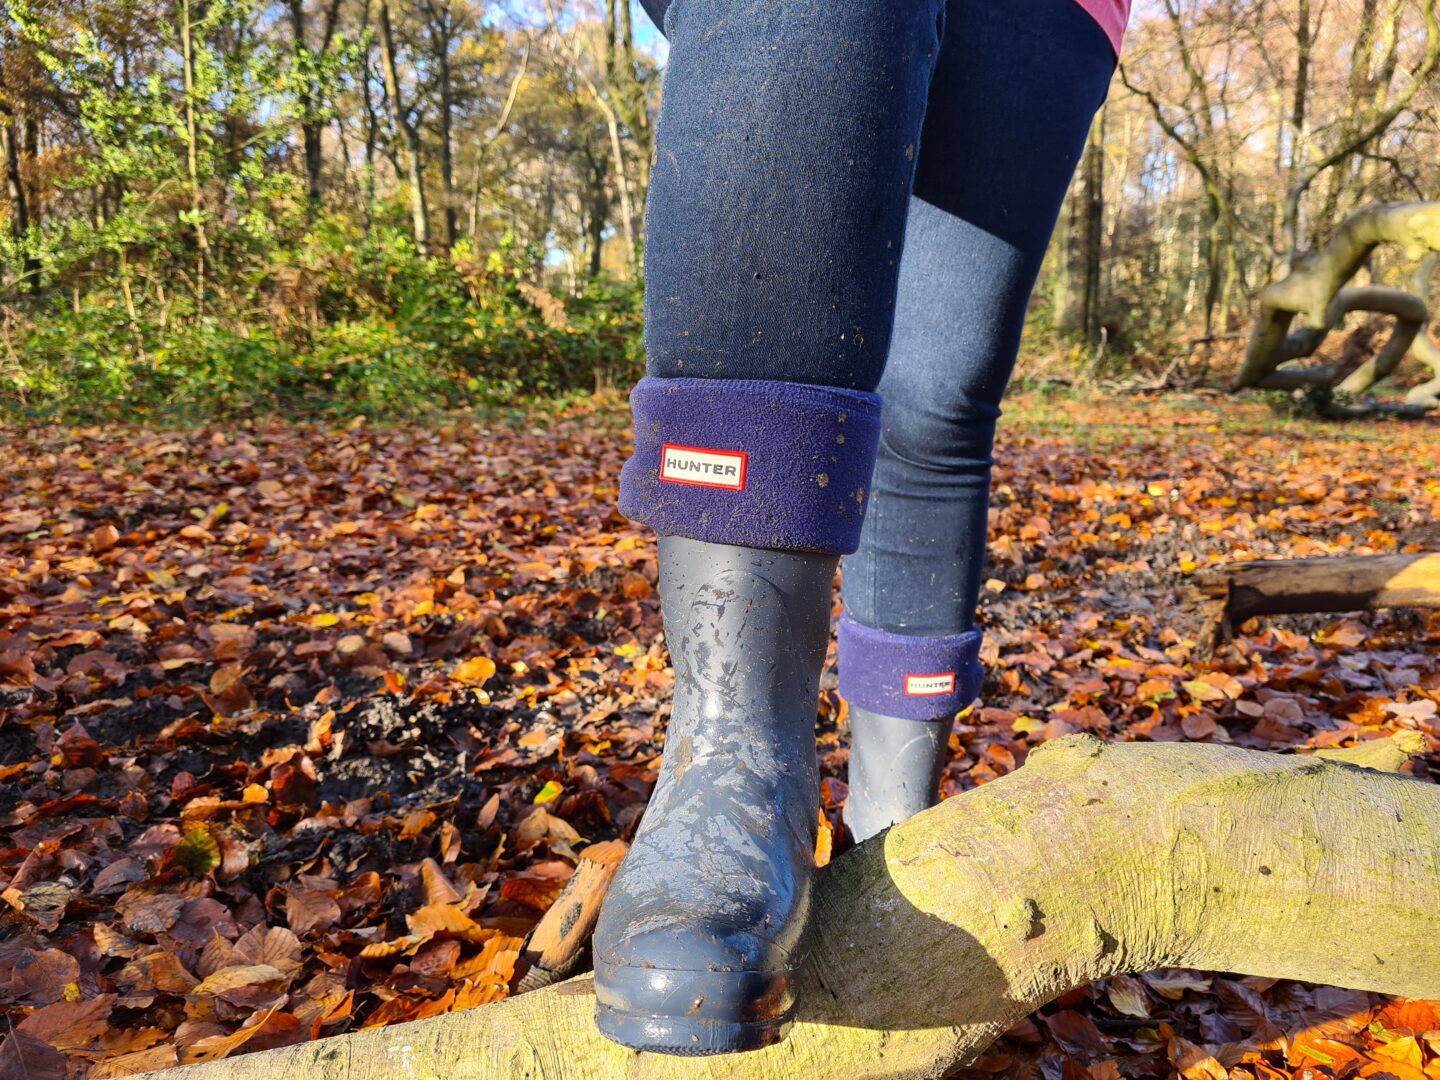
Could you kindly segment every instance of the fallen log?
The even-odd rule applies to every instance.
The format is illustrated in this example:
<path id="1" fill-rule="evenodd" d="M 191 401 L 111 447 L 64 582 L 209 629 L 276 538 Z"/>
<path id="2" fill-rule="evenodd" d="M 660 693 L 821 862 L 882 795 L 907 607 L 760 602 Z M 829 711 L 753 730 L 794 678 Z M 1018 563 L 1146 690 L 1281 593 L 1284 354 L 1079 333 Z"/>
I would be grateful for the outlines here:
<path id="1" fill-rule="evenodd" d="M 1192 580 L 1197 593 L 1216 604 L 1200 643 L 1203 650 L 1212 650 L 1232 630 L 1251 617 L 1280 614 L 1344 612 L 1402 607 L 1440 608 L 1440 552 L 1387 556 L 1367 556 L 1243 562 L 1197 573 Z"/>
<path id="2" fill-rule="evenodd" d="M 816 942 L 801 982 L 799 1017 L 788 1041 L 758 1053 L 702 1060 L 638 1054 L 605 1041 L 594 1028 L 592 980 L 581 978 L 462 1013 L 154 1074 L 157 1080 L 234 1080 L 278 1076 L 296 1080 L 403 1080 L 629 1078 L 936 1077 L 975 1058 L 1015 1021 L 1074 987 L 1114 975 L 1178 966 L 1279 977 L 1424 998 L 1440 998 L 1440 785 L 1321 758 L 1270 754 L 1221 745 L 1107 744 L 1082 734 L 1045 743 L 1016 772 L 942 804 L 857 847 L 822 872 L 816 899 Z"/>

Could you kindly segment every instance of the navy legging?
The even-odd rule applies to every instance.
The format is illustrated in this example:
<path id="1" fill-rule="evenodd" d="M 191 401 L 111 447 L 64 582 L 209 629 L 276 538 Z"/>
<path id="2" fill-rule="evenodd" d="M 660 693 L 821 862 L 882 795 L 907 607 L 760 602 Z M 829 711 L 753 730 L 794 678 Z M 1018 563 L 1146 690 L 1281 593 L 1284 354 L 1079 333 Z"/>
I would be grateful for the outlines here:
<path id="1" fill-rule="evenodd" d="M 1072 0 L 641 0 L 671 41 L 647 210 L 645 332 L 649 375 L 765 379 L 879 391 L 884 400 L 883 433 L 860 549 L 843 562 L 846 610 L 865 625 L 918 637 L 959 633 L 972 627 L 984 561 L 992 445 L 999 404 L 1017 353 L 1029 296 L 1095 112 L 1104 98 L 1115 61 L 1109 39 Z"/>

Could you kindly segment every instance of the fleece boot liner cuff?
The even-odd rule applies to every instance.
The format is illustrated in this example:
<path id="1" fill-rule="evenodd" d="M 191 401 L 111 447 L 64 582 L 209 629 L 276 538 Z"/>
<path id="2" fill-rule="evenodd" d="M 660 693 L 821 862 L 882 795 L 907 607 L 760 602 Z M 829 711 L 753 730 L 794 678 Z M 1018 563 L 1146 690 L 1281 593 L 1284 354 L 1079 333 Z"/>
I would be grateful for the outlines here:
<path id="1" fill-rule="evenodd" d="M 981 689 L 983 671 L 978 657 L 983 635 L 979 630 L 939 637 L 911 637 L 866 626 L 843 614 L 838 633 L 839 691 L 849 704 L 886 716 L 914 720 L 948 719 L 973 702 Z"/>
<path id="2" fill-rule="evenodd" d="M 776 381 L 645 377 L 631 394 L 636 446 L 621 472 L 620 512 L 664 535 L 763 549 L 848 555 L 858 547 L 880 432 L 881 400 L 874 393 Z"/>

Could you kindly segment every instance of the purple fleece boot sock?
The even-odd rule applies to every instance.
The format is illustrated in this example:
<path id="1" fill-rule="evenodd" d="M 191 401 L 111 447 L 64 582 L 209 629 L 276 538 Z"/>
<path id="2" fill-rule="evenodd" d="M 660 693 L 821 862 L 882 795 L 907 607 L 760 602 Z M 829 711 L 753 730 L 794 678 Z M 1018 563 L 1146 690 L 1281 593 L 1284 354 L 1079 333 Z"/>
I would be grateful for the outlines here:
<path id="1" fill-rule="evenodd" d="M 948 755 L 948 739 L 954 716 L 977 697 L 983 677 L 978 655 L 982 637 L 980 630 L 939 637 L 912 637 L 866 626 L 845 615 L 841 617 L 838 641 L 840 692 L 849 705 L 851 743 L 845 820 L 856 840 L 860 842 L 938 801 L 938 783 Z"/>
<path id="2" fill-rule="evenodd" d="M 775 381 L 645 377 L 631 393 L 636 449 L 622 470 L 619 508 L 625 516 L 651 526 L 658 534 L 760 549 L 846 554 L 857 550 L 879 438 L 880 399 L 875 393 Z"/>

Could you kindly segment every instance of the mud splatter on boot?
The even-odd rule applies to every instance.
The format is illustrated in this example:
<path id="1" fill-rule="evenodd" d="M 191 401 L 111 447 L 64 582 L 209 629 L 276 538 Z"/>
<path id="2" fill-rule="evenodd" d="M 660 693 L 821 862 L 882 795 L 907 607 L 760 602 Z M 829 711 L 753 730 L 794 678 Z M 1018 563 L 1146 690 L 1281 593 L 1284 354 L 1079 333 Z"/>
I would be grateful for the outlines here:
<path id="1" fill-rule="evenodd" d="M 660 590 L 677 683 L 660 778 L 632 847 L 609 891 L 595 934 L 597 1020 L 604 1035 L 629 1047 L 676 1054 L 697 1055 L 755 1049 L 783 1039 L 794 1010 L 796 974 L 806 952 L 819 795 L 814 730 L 819 672 L 824 661 L 835 556 L 769 551 L 662 536 L 660 543 Z"/>

